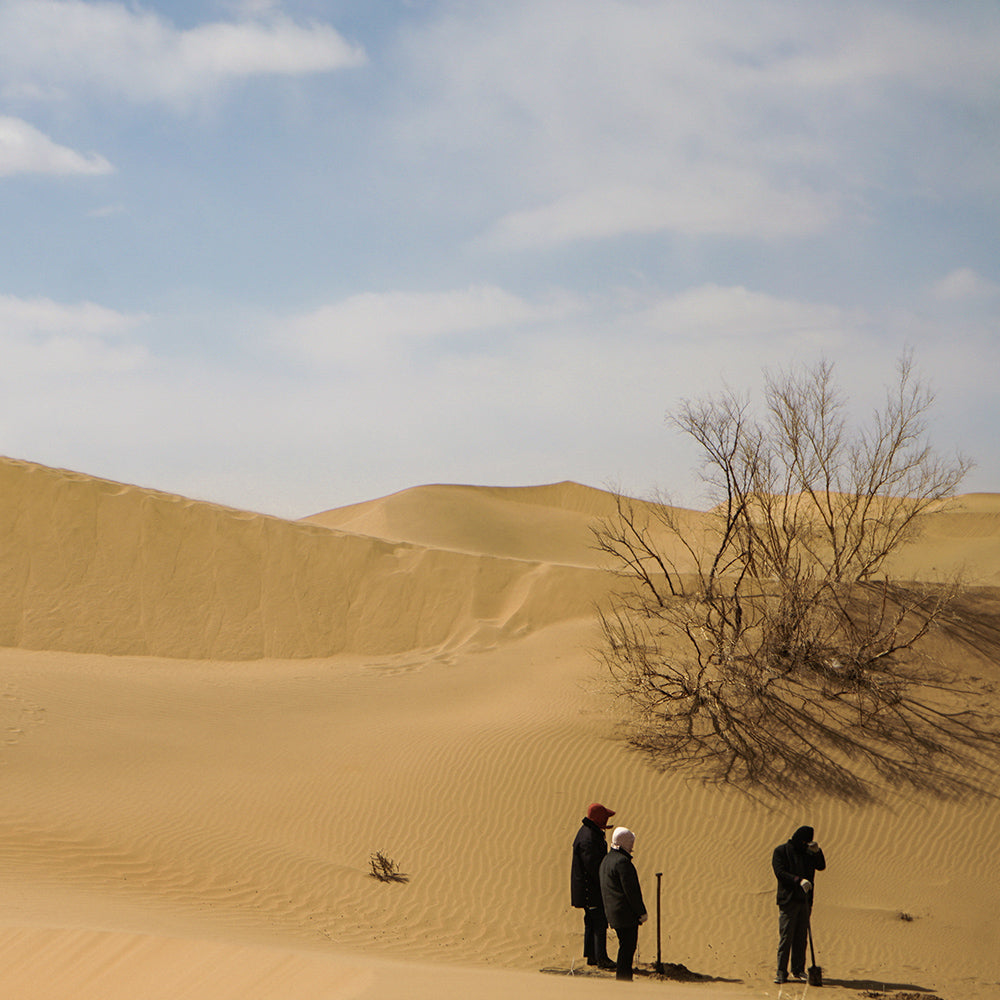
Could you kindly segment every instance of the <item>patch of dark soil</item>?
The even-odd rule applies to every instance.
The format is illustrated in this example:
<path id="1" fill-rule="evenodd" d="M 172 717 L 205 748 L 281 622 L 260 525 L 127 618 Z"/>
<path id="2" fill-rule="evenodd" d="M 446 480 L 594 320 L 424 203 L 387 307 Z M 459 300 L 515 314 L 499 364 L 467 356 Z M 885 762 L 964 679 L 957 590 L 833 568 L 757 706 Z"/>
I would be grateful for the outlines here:
<path id="1" fill-rule="evenodd" d="M 867 1000 L 942 1000 L 942 998 L 934 994 L 911 992 L 898 992 L 890 994 L 889 993 L 867 990 L 860 993 L 859 995 Z"/>
<path id="2" fill-rule="evenodd" d="M 738 983 L 739 979 L 730 979 L 694 972 L 682 964 L 663 962 L 658 970 L 655 963 L 641 964 L 634 967 L 634 978 L 654 981 L 693 982 L 715 982 Z M 614 978 L 614 970 L 604 971 L 592 966 L 581 965 L 571 969 L 552 967 L 545 967 L 539 970 L 543 973 L 589 977 Z M 934 998 L 925 998 L 925 1000 L 934 1000 Z"/>
<path id="3" fill-rule="evenodd" d="M 655 964 L 644 964 L 636 966 L 634 972 L 636 976 L 656 980 L 665 980 L 681 982 L 740 982 L 736 979 L 728 979 L 692 971 L 682 964 L 676 963 L 663 962 L 658 969 Z"/>

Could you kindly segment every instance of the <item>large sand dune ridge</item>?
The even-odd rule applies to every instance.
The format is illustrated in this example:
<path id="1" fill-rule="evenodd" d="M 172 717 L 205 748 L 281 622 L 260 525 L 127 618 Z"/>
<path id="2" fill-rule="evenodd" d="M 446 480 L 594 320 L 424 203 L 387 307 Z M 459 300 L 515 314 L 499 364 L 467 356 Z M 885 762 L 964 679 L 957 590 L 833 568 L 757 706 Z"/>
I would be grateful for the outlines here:
<path id="1" fill-rule="evenodd" d="M 22 462 L 0 459 L 0 644 L 22 648 L 195 658 L 316 657 L 361 650 L 383 652 L 461 645 L 479 635 L 516 634 L 554 619 L 585 615 L 608 588 L 607 576 L 589 567 L 470 553 L 355 534 L 235 510 Z"/>

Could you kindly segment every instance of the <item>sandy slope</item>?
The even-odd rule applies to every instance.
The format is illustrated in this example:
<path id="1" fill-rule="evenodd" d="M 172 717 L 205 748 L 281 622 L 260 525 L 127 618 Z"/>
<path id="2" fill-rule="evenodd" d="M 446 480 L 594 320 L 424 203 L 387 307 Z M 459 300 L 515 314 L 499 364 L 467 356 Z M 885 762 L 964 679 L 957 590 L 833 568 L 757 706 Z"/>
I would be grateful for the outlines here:
<path id="1" fill-rule="evenodd" d="M 663 996 L 776 996 L 770 981 L 776 925 L 769 851 L 802 822 L 813 824 L 831 862 L 818 887 L 815 934 L 830 996 L 856 996 L 861 988 L 921 989 L 951 1000 L 1000 996 L 1000 920 L 995 906 L 1000 809 L 991 799 L 952 803 L 894 794 L 878 806 L 753 800 L 651 772 L 614 742 L 615 715 L 588 649 L 595 639 L 590 607 L 609 585 L 584 532 L 610 499 L 571 483 L 525 491 L 431 486 L 294 524 L 22 463 L 0 463 L 0 569 L 3 575 L 0 665 L 0 982 L 7 997 L 35 998 L 284 997 L 595 996 L 616 984 L 538 974 L 538 968 L 578 964 L 581 920 L 568 905 L 568 846 L 588 801 L 602 798 L 639 834 L 636 862 L 652 905 L 656 872 L 663 872 L 663 958 L 733 982 L 684 987 L 636 981 L 633 992 Z M 997 582 L 1000 496 L 963 497 L 962 509 L 938 517 L 907 557 L 931 574 L 960 560 L 987 582 Z M 378 849 L 398 860 L 409 881 L 385 885 L 368 877 L 368 858 Z M 640 937 L 640 960 L 656 958 L 655 925 Z M 996 670 L 966 649 L 968 670 Z"/>
<path id="2" fill-rule="evenodd" d="M 500 635 L 516 635 L 550 620 L 587 614 L 609 585 L 604 573 L 545 560 L 504 559 L 352 534 L 235 510 L 26 463 L 0 459 L 0 644 L 19 648 L 216 659 L 328 656 L 350 651 L 392 652 L 436 646 L 455 647 Z"/>
<path id="3" fill-rule="evenodd" d="M 534 488 L 493 488 L 445 485 L 419 487 L 366 503 L 339 508 L 309 517 L 305 521 L 362 535 L 462 552 L 590 567 L 605 566 L 596 549 L 589 526 L 598 518 L 612 515 L 615 508 L 611 494 L 569 482 Z"/>

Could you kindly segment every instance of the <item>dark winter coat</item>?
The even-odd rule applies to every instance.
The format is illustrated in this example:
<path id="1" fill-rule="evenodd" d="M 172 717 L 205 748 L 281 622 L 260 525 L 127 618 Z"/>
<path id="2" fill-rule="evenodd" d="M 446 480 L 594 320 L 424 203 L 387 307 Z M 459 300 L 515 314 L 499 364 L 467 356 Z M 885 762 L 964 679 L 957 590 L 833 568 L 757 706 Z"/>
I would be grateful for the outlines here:
<path id="1" fill-rule="evenodd" d="M 604 830 L 588 818 L 584 818 L 582 825 L 573 843 L 571 873 L 571 906 L 579 908 L 603 908 L 599 876 L 600 865 L 608 851 Z"/>
<path id="2" fill-rule="evenodd" d="M 815 893 L 814 889 L 808 893 L 801 887 L 801 880 L 806 879 L 815 887 L 815 872 L 825 870 L 826 864 L 822 849 L 814 853 L 808 851 L 807 846 L 813 839 L 813 827 L 800 827 L 789 841 L 775 848 L 772 857 L 772 867 L 777 880 L 777 904 L 781 906 L 793 903 L 812 902 Z"/>
<path id="3" fill-rule="evenodd" d="M 600 883 L 605 912 L 609 925 L 616 930 L 640 926 L 640 920 L 646 913 L 638 876 L 630 854 L 620 848 L 612 848 L 600 864 Z"/>

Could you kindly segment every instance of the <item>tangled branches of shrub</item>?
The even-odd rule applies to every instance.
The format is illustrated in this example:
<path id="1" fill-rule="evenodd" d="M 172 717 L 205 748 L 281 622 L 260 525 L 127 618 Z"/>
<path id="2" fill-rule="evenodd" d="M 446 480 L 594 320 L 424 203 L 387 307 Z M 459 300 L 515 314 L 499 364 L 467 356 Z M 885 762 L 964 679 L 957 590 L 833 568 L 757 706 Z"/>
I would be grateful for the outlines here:
<path id="1" fill-rule="evenodd" d="M 852 798 L 867 798 L 878 781 L 957 793 L 976 786 L 975 769 L 998 753 L 1000 730 L 978 691 L 920 653 L 928 633 L 949 620 L 962 589 L 956 581 L 927 586 L 896 579 L 889 570 L 890 557 L 917 534 L 924 516 L 952 497 L 970 464 L 964 459 L 941 462 L 924 442 L 924 417 L 932 398 L 904 357 L 884 407 L 867 427 L 849 434 L 845 400 L 833 384 L 831 364 L 766 380 L 766 417 L 754 420 L 748 402 L 731 393 L 682 406 L 672 421 L 702 447 L 706 480 L 717 502 L 705 524 L 662 502 L 644 504 L 619 496 L 617 514 L 594 527 L 596 540 L 630 584 L 602 614 L 602 657 L 633 711 L 629 742 L 660 767 L 684 765 L 705 779 L 776 794 L 820 790 Z"/>

